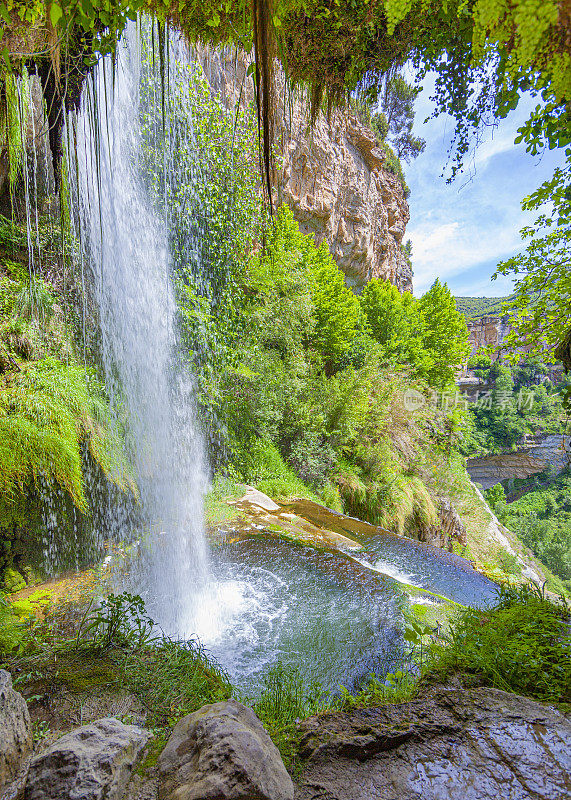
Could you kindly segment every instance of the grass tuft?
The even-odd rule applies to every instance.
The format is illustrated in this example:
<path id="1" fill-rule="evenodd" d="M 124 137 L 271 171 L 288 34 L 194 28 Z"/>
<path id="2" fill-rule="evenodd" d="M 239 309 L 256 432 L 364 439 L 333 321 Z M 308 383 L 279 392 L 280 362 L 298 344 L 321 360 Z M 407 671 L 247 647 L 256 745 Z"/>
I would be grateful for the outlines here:
<path id="1" fill-rule="evenodd" d="M 426 675 L 427 679 L 445 680 L 450 675 L 460 673 L 473 683 L 490 686 L 541 700 L 571 703 L 571 635 L 569 625 L 569 609 L 564 605 L 558 605 L 547 600 L 539 589 L 524 587 L 502 586 L 498 603 L 493 609 L 481 610 L 465 608 L 458 612 L 442 645 L 435 647 L 432 663 Z"/>

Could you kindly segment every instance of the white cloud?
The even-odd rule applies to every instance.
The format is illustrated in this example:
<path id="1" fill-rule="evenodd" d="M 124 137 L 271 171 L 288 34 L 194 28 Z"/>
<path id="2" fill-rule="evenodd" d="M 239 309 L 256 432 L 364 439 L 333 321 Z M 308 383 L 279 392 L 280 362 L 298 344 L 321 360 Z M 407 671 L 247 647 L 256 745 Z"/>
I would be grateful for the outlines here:
<path id="1" fill-rule="evenodd" d="M 526 154 L 524 146 L 513 144 L 518 129 L 527 117 L 533 101 L 524 98 L 516 111 L 496 128 L 486 130 L 483 141 L 467 160 L 465 172 L 450 185 L 440 176 L 445 169 L 455 123 L 449 117 L 443 116 L 422 124 L 432 110 L 429 84 L 418 99 L 415 133 L 427 139 L 426 151 L 406 168 L 407 182 L 412 190 L 409 200 L 411 218 L 405 237 L 412 239 L 415 294 L 420 295 L 430 286 L 436 277 L 446 280 L 456 294 L 497 296 L 511 289 L 511 281 L 504 279 L 492 282 L 490 278 L 498 262 L 522 250 L 519 230 L 534 219 L 534 215 L 522 213 L 520 204 L 522 197 L 534 190 L 552 171 L 561 158 L 560 153 L 548 153 L 540 162 Z"/>
<path id="2" fill-rule="evenodd" d="M 413 245 L 413 262 L 415 269 L 415 292 L 420 295 L 430 286 L 437 276 L 444 282 L 459 277 L 481 264 L 488 268 L 487 283 L 493 269 L 489 269 L 490 261 L 494 266 L 498 261 L 513 254 L 520 247 L 519 228 L 501 228 L 494 231 L 494 235 L 490 235 L 477 224 L 469 220 L 462 223 L 456 220 L 433 227 L 429 221 L 411 229 L 408 233 Z M 478 283 L 483 283 L 481 274 Z"/>
<path id="3" fill-rule="evenodd" d="M 484 141 L 475 151 L 473 155 L 472 163 L 474 167 L 482 166 L 486 165 L 492 158 L 514 150 L 514 146 L 515 131 L 511 130 L 502 133 L 496 129 L 490 133 L 490 138 Z"/>

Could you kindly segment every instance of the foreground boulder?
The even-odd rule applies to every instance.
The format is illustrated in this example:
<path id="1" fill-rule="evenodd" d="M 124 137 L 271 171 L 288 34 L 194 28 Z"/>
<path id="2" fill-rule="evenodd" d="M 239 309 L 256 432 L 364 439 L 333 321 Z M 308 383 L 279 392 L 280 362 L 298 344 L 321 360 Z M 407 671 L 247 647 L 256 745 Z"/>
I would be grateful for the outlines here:
<path id="1" fill-rule="evenodd" d="M 159 778 L 159 800 L 245 800 L 293 800 L 293 784 L 284 766 L 278 751 L 253 711 L 234 700 L 205 706 L 180 720 L 176 726 L 158 762 Z"/>
<path id="2" fill-rule="evenodd" d="M 16 777 L 25 757 L 31 750 L 33 743 L 31 720 L 26 702 L 20 693 L 13 689 L 11 675 L 4 670 L 0 670 L 0 790 L 7 783 Z"/>
<path id="3" fill-rule="evenodd" d="M 432 800 L 531 800 L 567 800 L 571 795 L 571 722 L 562 714 L 535 701 L 493 689 L 441 689 L 429 697 L 399 704 L 324 715 L 306 720 L 302 725 L 301 756 L 307 761 L 296 794 L 296 800 Z"/>
<path id="4" fill-rule="evenodd" d="M 83 726 L 65 735 L 31 761 L 24 792 L 24 800 L 121 800 L 132 771 L 142 754 L 151 734 L 142 728 L 130 725 L 125 725 L 115 718 L 105 718 Z"/>

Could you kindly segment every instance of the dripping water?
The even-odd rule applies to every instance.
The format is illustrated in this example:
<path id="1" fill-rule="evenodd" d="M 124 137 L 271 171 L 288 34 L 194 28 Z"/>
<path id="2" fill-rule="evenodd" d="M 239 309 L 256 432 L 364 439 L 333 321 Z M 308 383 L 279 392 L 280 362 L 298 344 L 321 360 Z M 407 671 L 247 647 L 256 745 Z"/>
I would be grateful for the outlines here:
<path id="1" fill-rule="evenodd" d="M 130 518 L 116 503 L 111 509 L 110 526 L 116 537 L 127 541 L 138 539 L 138 556 L 132 577 L 134 587 L 145 599 L 149 612 L 167 632 L 178 635 L 192 627 L 193 613 L 209 583 L 209 559 L 203 527 L 202 498 L 206 483 L 205 459 L 193 401 L 194 385 L 179 359 L 176 307 L 165 219 L 156 211 L 144 182 L 142 162 L 140 75 L 141 52 L 137 27 L 132 25 L 120 44 L 115 65 L 108 57 L 99 64 L 83 97 L 77 123 L 78 185 L 74 188 L 79 202 L 82 253 L 92 277 L 92 291 L 100 328 L 100 350 L 108 392 L 119 425 L 124 426 L 129 450 L 136 470 L 140 495 L 140 522 L 135 531 L 126 529 Z"/>

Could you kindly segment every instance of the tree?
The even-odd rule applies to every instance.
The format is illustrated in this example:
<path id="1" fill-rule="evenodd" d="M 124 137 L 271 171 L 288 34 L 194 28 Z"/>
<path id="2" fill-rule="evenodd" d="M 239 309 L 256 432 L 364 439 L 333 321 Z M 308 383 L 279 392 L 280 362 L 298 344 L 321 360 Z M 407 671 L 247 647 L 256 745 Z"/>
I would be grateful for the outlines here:
<path id="1" fill-rule="evenodd" d="M 553 360 L 548 351 L 562 341 L 568 328 L 571 299 L 571 228 L 568 220 L 557 226 L 552 218 L 541 216 L 535 225 L 522 230 L 522 237 L 529 240 L 526 251 L 500 263 L 496 274 L 515 276 L 514 298 L 507 306 L 512 328 L 506 342 L 507 346 L 514 351 L 522 346 L 539 358 Z"/>
<path id="2" fill-rule="evenodd" d="M 492 394 L 491 408 L 489 416 L 489 422 L 490 432 L 502 449 L 509 449 L 516 446 L 523 437 L 526 431 L 525 419 L 518 413 L 514 396 L 514 382 L 509 368 L 501 366 L 500 373 L 496 379 Z"/>
<path id="3" fill-rule="evenodd" d="M 433 354 L 434 364 L 425 375 L 431 384 L 442 388 L 452 382 L 456 371 L 463 363 L 469 354 L 468 331 L 464 317 L 457 311 L 454 298 L 447 286 L 436 279 L 431 288 L 419 301 L 419 308 L 424 318 L 424 329 L 423 340 L 425 348 Z"/>
<path id="4" fill-rule="evenodd" d="M 382 98 L 382 111 L 375 119 L 378 132 L 386 130 L 385 136 L 394 148 L 399 159 L 409 162 L 423 152 L 427 142 L 419 137 L 415 137 L 412 132 L 415 117 L 414 103 L 422 87 L 410 85 L 401 75 L 397 75 L 387 80 Z"/>
<path id="5" fill-rule="evenodd" d="M 313 341 L 325 358 L 330 370 L 334 363 L 349 351 L 353 343 L 361 316 L 359 301 L 351 289 L 346 286 L 343 275 L 330 254 L 327 243 L 323 241 L 319 248 L 311 254 L 312 269 L 314 278 L 314 290 L 313 294 L 315 326 Z"/>
<path id="6" fill-rule="evenodd" d="M 359 301 L 351 289 L 345 285 L 343 274 L 330 255 L 326 241 L 316 248 L 313 234 L 302 234 L 290 208 L 285 204 L 280 207 L 269 231 L 266 246 L 262 253 L 252 258 L 249 270 L 249 282 L 257 297 L 254 323 L 259 337 L 263 337 L 265 344 L 278 350 L 282 355 L 293 354 L 309 342 L 321 353 L 329 370 L 333 369 L 335 363 L 351 349 L 361 317 Z"/>
<path id="7" fill-rule="evenodd" d="M 290 208 L 285 204 L 280 207 L 268 232 L 266 246 L 261 252 L 252 257 L 248 269 L 247 280 L 252 296 L 248 323 L 258 340 L 263 342 L 265 347 L 276 350 L 283 356 L 293 356 L 301 351 L 307 338 L 313 335 L 315 323 L 315 307 L 313 299 L 314 286 L 312 260 L 315 250 L 312 236 L 303 236 Z"/>
<path id="8" fill-rule="evenodd" d="M 361 305 L 366 317 L 371 334 L 381 346 L 387 360 L 399 364 L 406 364 L 414 368 L 419 375 L 426 375 L 433 369 L 433 357 L 424 345 L 424 318 L 417 302 L 410 293 L 405 292 L 401 295 L 396 287 L 388 281 L 373 279 L 365 287 L 361 296 Z"/>

